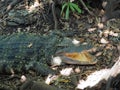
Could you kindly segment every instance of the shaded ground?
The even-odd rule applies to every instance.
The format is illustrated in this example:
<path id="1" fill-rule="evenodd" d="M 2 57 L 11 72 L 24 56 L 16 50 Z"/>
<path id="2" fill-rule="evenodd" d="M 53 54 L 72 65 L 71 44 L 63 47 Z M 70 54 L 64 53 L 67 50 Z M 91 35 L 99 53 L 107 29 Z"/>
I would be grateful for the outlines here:
<path id="1" fill-rule="evenodd" d="M 119 45 L 120 39 L 120 20 L 111 20 L 105 23 L 100 23 L 100 17 L 101 15 L 100 10 L 96 9 L 93 9 L 93 11 L 96 15 L 97 16 L 92 16 L 87 13 L 82 13 L 84 14 L 79 15 L 75 13 L 74 14 L 72 13 L 70 14 L 70 18 L 68 21 L 60 17 L 60 7 L 59 9 L 56 5 L 56 11 L 57 15 L 58 27 L 57 27 L 61 32 L 66 33 L 66 36 L 77 39 L 81 43 L 89 43 L 95 45 L 93 46 L 98 48 L 97 49 L 95 53 L 92 54 L 98 59 L 98 63 L 92 66 L 85 66 L 71 65 L 67 65 L 58 67 L 58 70 L 60 70 L 67 67 L 71 67 L 74 69 L 74 73 L 72 75 L 65 77 L 67 76 L 60 76 L 59 79 L 53 82 L 52 85 L 55 86 L 66 89 L 70 90 L 74 90 L 77 84 L 80 79 L 85 79 L 90 73 L 96 71 L 94 70 L 99 70 L 105 68 L 110 68 L 114 64 L 116 59 L 119 55 L 117 47 Z M 14 23 L 11 23 L 11 19 L 10 14 L 6 14 L 5 16 L 1 16 L 0 33 L 2 34 L 6 34 L 23 31 L 28 32 L 38 33 L 42 35 L 45 34 L 46 34 L 50 31 L 54 30 L 54 21 L 52 10 L 50 5 L 46 2 L 44 2 L 43 6 L 44 7 L 40 6 L 35 9 L 35 13 L 33 13 L 29 15 L 27 13 L 27 17 L 29 18 L 23 17 L 22 16 L 23 20 L 27 20 L 20 23 L 18 23 L 14 21 Z M 10 78 L 10 75 L 0 75 L 0 90 L 2 87 L 11 88 L 11 90 L 20 90 L 18 89 L 22 84 L 20 81 L 21 75 L 25 75 L 27 78 L 28 79 L 33 79 L 36 81 L 40 82 L 41 80 L 44 81 L 46 77 L 43 77 L 37 76 L 35 72 L 33 72 L 27 73 L 23 72 L 18 74 L 14 78 Z M 22 2 L 17 5 L 19 6 L 14 7 L 14 10 L 25 10 L 24 3 Z M 80 71 L 81 72 L 77 72 L 76 69 L 79 69 Z M 3 8 L 6 8 L 6 6 L 4 7 L 3 5 Z M 11 15 L 13 14 L 11 10 Z M 3 12 L 1 11 L 3 14 L 4 12 L 3 10 Z M 20 15 L 19 19 L 21 17 Z"/>

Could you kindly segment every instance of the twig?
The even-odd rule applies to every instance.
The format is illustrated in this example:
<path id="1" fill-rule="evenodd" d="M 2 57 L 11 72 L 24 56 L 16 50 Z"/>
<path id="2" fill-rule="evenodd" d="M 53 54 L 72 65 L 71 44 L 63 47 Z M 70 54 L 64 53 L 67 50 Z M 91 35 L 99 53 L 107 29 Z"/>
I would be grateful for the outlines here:
<path id="1" fill-rule="evenodd" d="M 4 15 L 8 13 L 8 12 L 14 8 L 14 6 L 24 0 L 13 0 L 7 7 L 5 12 Z"/>
<path id="2" fill-rule="evenodd" d="M 56 31 L 58 28 L 58 24 L 56 15 L 55 10 L 55 5 L 54 1 L 51 2 L 52 6 L 52 12 L 54 20 L 54 25 L 55 23 L 54 28 Z"/>
<path id="3" fill-rule="evenodd" d="M 117 47 L 118 51 L 119 56 L 120 54 L 120 42 Z"/>
<path id="4" fill-rule="evenodd" d="M 94 16 L 94 14 L 88 9 L 83 0 L 79 0 L 85 9 L 86 10 L 87 10 L 90 15 Z"/>

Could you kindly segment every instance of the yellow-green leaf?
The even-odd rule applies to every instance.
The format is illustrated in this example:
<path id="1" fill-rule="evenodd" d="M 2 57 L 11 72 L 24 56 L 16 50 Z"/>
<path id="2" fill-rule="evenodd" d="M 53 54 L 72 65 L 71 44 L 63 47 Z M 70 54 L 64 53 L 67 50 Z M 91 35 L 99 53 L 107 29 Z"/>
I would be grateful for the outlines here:
<path id="1" fill-rule="evenodd" d="M 62 7 L 61 14 L 62 14 L 65 8 L 68 4 L 69 3 L 64 3 Z"/>
<path id="2" fill-rule="evenodd" d="M 75 13 L 75 10 L 73 6 L 72 7 L 71 3 L 69 3 L 69 6 L 73 13 L 74 11 Z"/>
<path id="3" fill-rule="evenodd" d="M 71 6 L 75 8 L 79 14 L 80 13 L 82 12 L 80 8 L 78 7 L 79 6 L 73 3 L 71 3 Z"/>
<path id="4" fill-rule="evenodd" d="M 69 6 L 67 6 L 67 8 L 65 18 L 66 19 L 68 20 L 69 18 Z"/>

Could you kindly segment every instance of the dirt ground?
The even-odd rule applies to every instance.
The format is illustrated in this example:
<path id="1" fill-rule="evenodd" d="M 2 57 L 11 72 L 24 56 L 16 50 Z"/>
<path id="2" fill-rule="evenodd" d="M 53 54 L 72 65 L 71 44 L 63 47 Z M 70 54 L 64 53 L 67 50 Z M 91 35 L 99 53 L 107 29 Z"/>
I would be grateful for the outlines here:
<path id="1" fill-rule="evenodd" d="M 97 59 L 98 60 L 97 64 L 90 66 L 70 65 L 65 65 L 57 67 L 57 70 L 60 71 L 65 68 L 73 68 L 73 72 L 71 75 L 67 76 L 58 75 L 59 77 L 58 79 L 53 81 L 50 85 L 69 90 L 75 90 L 76 87 L 80 79 L 84 79 L 85 80 L 88 75 L 93 72 L 102 69 L 107 68 L 111 68 L 116 61 L 116 58 L 118 58 L 119 54 L 117 46 L 119 46 L 120 44 L 120 20 L 118 19 L 113 19 L 108 21 L 104 23 L 101 23 L 101 18 L 103 14 L 102 13 L 101 9 L 95 8 L 92 9 L 93 13 L 95 13 L 95 16 L 91 16 L 89 13 L 85 12 L 81 14 L 73 13 L 71 11 L 69 20 L 65 20 L 61 15 L 60 17 L 60 10 L 56 5 L 56 13 L 58 25 L 57 26 L 57 30 L 59 30 L 59 31 L 67 34 L 65 35 L 71 38 L 74 38 L 81 42 L 82 43 L 86 43 L 88 42 L 92 44 L 96 47 L 97 47 L 97 51 L 94 53 L 93 54 Z M 19 25 L 13 26 L 2 24 L 0 26 L 0 34 L 8 34 L 16 32 L 23 32 L 21 31 L 36 33 L 42 34 L 40 35 L 46 34 L 50 31 L 54 30 L 55 24 L 55 20 L 52 13 L 51 8 L 46 2 L 45 5 L 46 8 L 42 9 L 43 8 L 39 8 L 36 13 L 32 16 L 33 18 L 29 17 L 32 19 L 36 19 L 37 18 L 36 22 L 31 23 L 33 24 Z M 16 74 L 15 72 L 15 76 L 8 75 L 4 74 L 0 74 L 0 90 L 19 90 L 23 83 L 21 83 L 21 76 L 25 75 L 24 76 L 29 80 L 31 79 L 34 81 L 39 82 L 43 81 L 44 82 L 46 80 L 47 76 L 39 76 L 35 73 L 37 72 L 30 71 L 27 73 L 23 71 L 23 72 Z M 96 86 L 95 90 L 104 90 L 97 87 Z M 19 3 L 19 7 L 13 7 L 16 8 L 22 8 Z M 20 89 L 23 90 L 27 90 L 25 89 Z M 29 90 L 33 90 L 31 89 L 26 89 Z M 91 90 L 89 89 L 84 89 L 87 90 Z M 3 19 L 2 16 L 1 19 Z"/>

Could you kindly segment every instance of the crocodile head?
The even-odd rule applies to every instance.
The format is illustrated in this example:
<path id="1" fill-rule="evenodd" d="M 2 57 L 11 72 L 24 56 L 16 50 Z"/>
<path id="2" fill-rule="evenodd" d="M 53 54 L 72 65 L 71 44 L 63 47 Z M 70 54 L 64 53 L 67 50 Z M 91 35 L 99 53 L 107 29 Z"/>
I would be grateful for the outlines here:
<path id="1" fill-rule="evenodd" d="M 64 37 L 58 45 L 57 43 L 57 47 L 58 47 L 55 54 L 55 57 L 53 57 L 51 63 L 54 65 L 60 65 L 64 63 L 69 64 L 76 64 L 83 65 L 88 64 L 86 65 L 91 64 L 95 64 L 96 62 L 96 61 L 95 57 L 88 52 L 88 50 L 90 50 L 93 46 L 89 44 L 80 44 L 80 42 L 74 39 L 73 40 L 69 38 L 65 37 Z"/>

